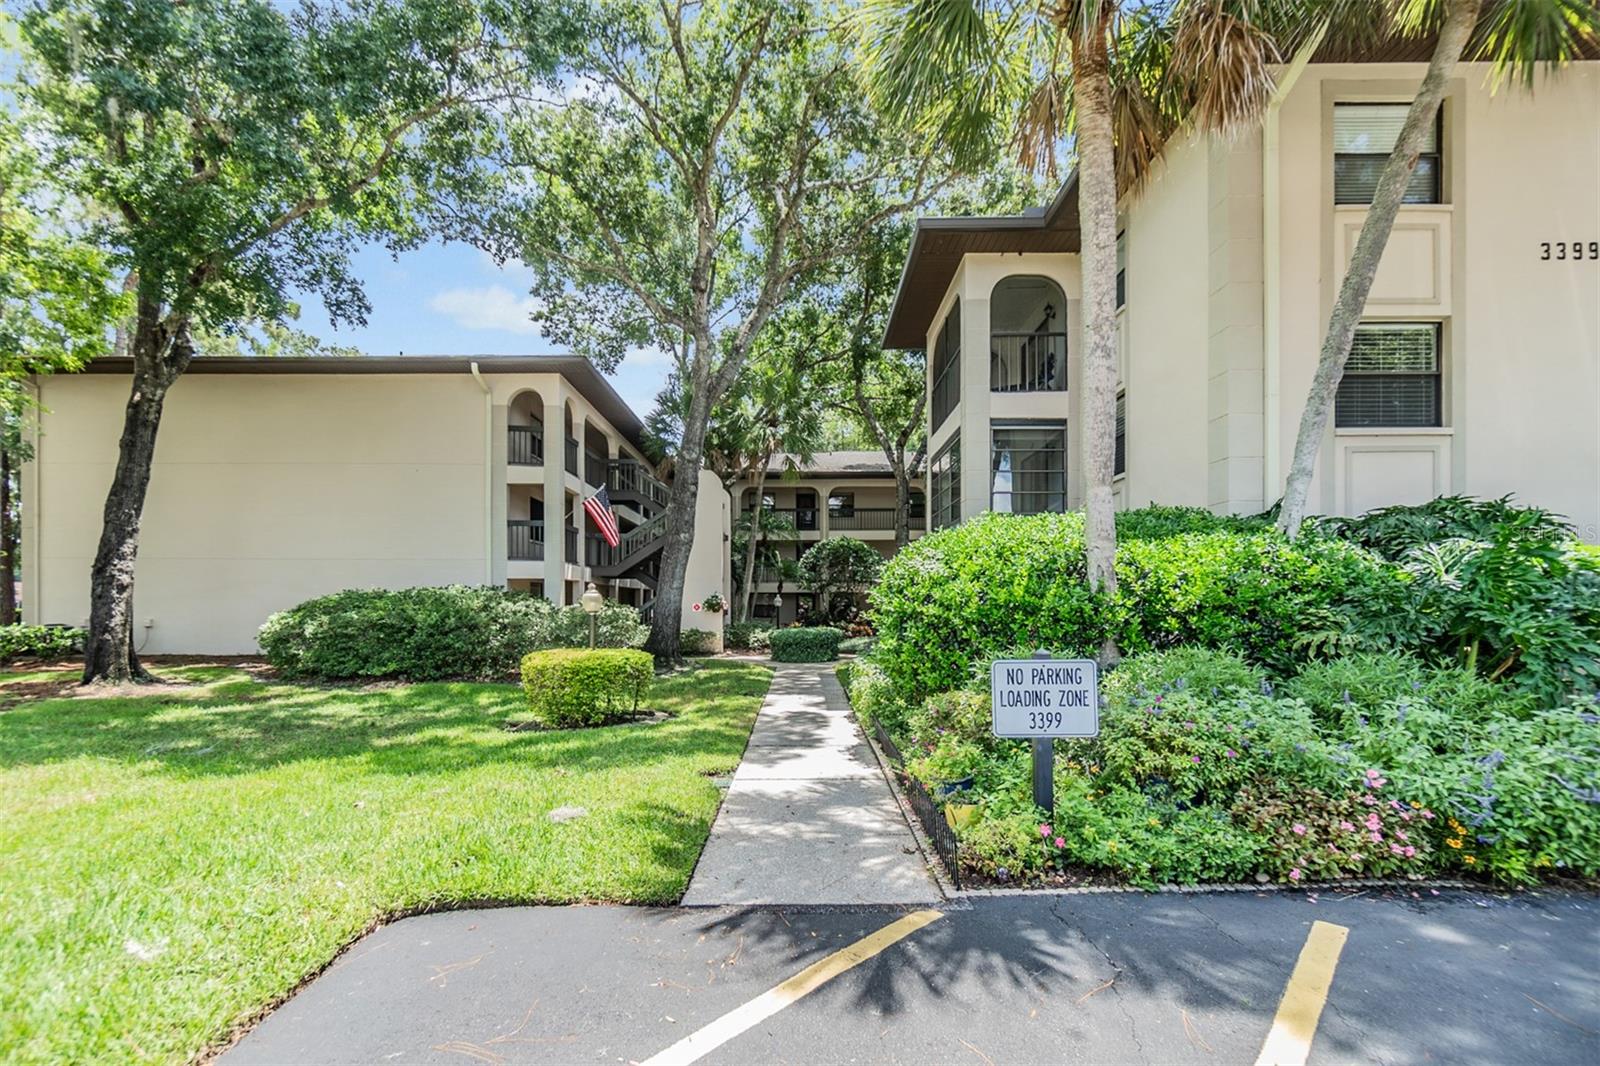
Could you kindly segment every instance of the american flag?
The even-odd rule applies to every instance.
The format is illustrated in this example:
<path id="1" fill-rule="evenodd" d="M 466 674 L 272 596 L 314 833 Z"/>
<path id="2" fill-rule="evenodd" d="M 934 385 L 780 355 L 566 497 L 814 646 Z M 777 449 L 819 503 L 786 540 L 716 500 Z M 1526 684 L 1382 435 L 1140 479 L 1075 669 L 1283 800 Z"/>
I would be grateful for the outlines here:
<path id="1" fill-rule="evenodd" d="M 611 505 L 606 487 L 602 484 L 593 495 L 585 499 L 583 504 L 585 511 L 603 538 L 610 547 L 617 548 L 621 540 L 617 520 Z"/>

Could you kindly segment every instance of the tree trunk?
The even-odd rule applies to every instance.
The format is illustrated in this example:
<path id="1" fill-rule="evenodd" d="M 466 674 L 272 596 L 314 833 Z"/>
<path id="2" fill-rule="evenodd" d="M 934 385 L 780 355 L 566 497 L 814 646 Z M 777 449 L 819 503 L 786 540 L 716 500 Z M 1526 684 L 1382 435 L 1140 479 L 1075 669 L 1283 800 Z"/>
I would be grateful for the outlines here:
<path id="1" fill-rule="evenodd" d="M 1466 47 L 1478 15 L 1478 0 L 1451 0 L 1426 74 L 1410 107 L 1398 141 L 1381 174 L 1347 272 L 1342 281 L 1319 356 L 1318 365 L 1302 415 L 1279 518 L 1279 527 L 1291 538 L 1297 536 L 1306 514 L 1310 484 L 1356 329 L 1426 135 L 1434 124 L 1449 80 Z"/>
<path id="2" fill-rule="evenodd" d="M 681 663 L 681 615 L 687 566 L 694 539 L 699 483 L 706 429 L 713 400 L 711 396 L 709 338 L 703 334 L 697 342 L 696 363 L 704 360 L 705 368 L 690 385 L 692 391 L 689 409 L 686 415 L 667 505 L 665 529 L 656 596 L 652 613 L 650 632 L 644 647 L 662 664 Z"/>
<path id="3" fill-rule="evenodd" d="M 1085 551 L 1089 585 L 1108 595 L 1116 590 L 1115 558 L 1116 534 L 1112 490 L 1114 460 L 1117 347 L 1115 315 L 1116 231 L 1116 184 L 1110 84 L 1104 25 L 1074 41 L 1073 76 L 1076 112 L 1084 326 L 1082 468 L 1085 485 Z M 1114 641 L 1108 634 L 1101 652 L 1103 662 L 1113 662 L 1119 657 Z"/>
<path id="4" fill-rule="evenodd" d="M 739 605 L 736 621 L 748 621 L 755 593 L 754 584 L 755 565 L 759 546 L 764 485 L 770 460 L 770 452 L 763 456 L 756 477 L 754 488 L 754 506 L 751 517 L 751 527 L 747 540 Z"/>
<path id="5" fill-rule="evenodd" d="M 86 643 L 83 682 L 104 681 L 116 683 L 157 680 L 140 665 L 134 641 L 133 592 L 139 530 L 165 397 L 172 383 L 182 374 L 193 354 L 186 323 L 163 323 L 155 306 L 141 301 L 133 342 L 134 373 L 113 480 L 105 503 L 102 531 L 90 578 L 90 624 Z"/>
<path id="6" fill-rule="evenodd" d="M 18 621 L 15 583 L 16 569 L 17 523 L 13 513 L 13 470 L 10 451 L 0 446 L 0 569 L 3 573 L 3 582 L 0 586 L 0 625 L 13 625 Z"/>
<path id="7" fill-rule="evenodd" d="M 892 467 L 896 483 L 896 497 L 895 542 L 897 551 L 906 547 L 910 541 L 909 513 L 911 496 L 910 477 L 902 450 L 897 459 L 892 459 Z"/>

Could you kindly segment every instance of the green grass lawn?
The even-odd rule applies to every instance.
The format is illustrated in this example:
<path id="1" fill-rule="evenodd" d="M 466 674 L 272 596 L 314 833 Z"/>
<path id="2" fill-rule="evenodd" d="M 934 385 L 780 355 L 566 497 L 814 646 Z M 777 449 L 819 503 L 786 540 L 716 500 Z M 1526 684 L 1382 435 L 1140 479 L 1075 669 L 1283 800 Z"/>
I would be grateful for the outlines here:
<path id="1" fill-rule="evenodd" d="M 364 690 L 264 684 L 235 671 L 187 668 L 167 672 L 202 686 L 153 697 L 38 699 L 0 713 L 0 1061 L 180 1061 L 190 1058 L 293 989 L 377 920 L 405 911 L 483 902 L 676 901 L 686 885 L 719 803 L 711 775 L 736 766 L 770 675 L 763 666 L 709 662 L 654 685 L 648 705 L 675 713 L 670 721 L 566 732 L 511 732 L 506 721 L 527 717 L 519 688 L 501 684 L 424 684 Z M 563 805 L 585 807 L 588 816 L 557 825 L 547 815 Z"/>

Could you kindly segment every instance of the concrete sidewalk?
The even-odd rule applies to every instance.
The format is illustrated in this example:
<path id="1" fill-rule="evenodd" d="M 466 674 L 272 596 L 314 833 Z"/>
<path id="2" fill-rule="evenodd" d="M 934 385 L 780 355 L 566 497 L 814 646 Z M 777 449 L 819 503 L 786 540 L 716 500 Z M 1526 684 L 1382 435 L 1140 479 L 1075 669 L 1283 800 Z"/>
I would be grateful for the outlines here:
<path id="1" fill-rule="evenodd" d="M 765 904 L 865 904 L 937 902 L 941 897 L 914 838 L 870 748 L 861 733 L 830 664 L 777 665 L 770 690 L 683 901 L 685 905 Z"/>

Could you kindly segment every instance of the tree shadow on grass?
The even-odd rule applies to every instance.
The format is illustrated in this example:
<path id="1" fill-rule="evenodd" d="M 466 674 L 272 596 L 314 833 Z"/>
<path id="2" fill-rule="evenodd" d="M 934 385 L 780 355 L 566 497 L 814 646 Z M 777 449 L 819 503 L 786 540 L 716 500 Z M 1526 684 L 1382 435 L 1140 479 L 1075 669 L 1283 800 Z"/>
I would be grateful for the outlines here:
<path id="1" fill-rule="evenodd" d="M 241 680 L 220 682 L 198 692 L 153 696 L 47 700 L 14 708 L 0 718 L 0 768 L 38 765 L 85 757 L 159 766 L 162 772 L 185 777 L 240 774 L 301 761 L 361 760 L 372 772 L 410 775 L 456 773 L 479 765 L 516 762 L 535 772 L 560 767 L 572 772 L 643 765 L 682 757 L 699 760 L 716 770 L 737 763 L 769 674 L 759 667 L 719 665 L 659 681 L 649 699 L 675 716 L 660 723 L 545 732 L 513 732 L 504 728 L 508 719 L 527 713 L 521 690 L 511 685 L 439 683 L 360 688 L 309 687 Z"/>

